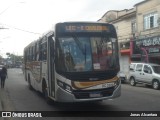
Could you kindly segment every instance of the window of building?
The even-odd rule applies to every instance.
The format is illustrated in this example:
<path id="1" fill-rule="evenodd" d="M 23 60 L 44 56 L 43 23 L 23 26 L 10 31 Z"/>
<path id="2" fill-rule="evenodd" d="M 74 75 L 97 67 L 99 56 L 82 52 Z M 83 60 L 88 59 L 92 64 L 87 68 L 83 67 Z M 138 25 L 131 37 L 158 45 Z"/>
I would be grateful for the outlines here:
<path id="1" fill-rule="evenodd" d="M 153 28 L 158 27 L 158 13 L 150 13 L 152 14 L 145 15 L 144 18 L 144 30 L 150 29 Z"/>
<path id="2" fill-rule="evenodd" d="M 130 41 L 126 41 L 128 42 L 120 42 L 120 50 L 127 49 L 131 48 L 130 47 Z"/>
<path id="3" fill-rule="evenodd" d="M 132 21 L 131 22 L 131 27 L 132 33 L 135 33 L 136 31 L 136 21 L 134 20 Z"/>

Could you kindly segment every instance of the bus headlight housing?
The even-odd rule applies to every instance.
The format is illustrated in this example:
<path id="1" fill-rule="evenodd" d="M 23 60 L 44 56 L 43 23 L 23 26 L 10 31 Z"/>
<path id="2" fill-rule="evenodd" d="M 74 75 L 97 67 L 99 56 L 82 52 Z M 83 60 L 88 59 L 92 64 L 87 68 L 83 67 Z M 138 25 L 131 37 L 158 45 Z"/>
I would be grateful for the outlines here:
<path id="1" fill-rule="evenodd" d="M 115 81 L 115 88 L 117 88 L 120 83 L 120 80 L 119 77 L 117 81 Z"/>
<path id="2" fill-rule="evenodd" d="M 71 93 L 72 91 L 72 90 L 71 86 L 59 80 L 57 80 L 57 82 L 58 86 L 62 88 L 64 90 Z"/>

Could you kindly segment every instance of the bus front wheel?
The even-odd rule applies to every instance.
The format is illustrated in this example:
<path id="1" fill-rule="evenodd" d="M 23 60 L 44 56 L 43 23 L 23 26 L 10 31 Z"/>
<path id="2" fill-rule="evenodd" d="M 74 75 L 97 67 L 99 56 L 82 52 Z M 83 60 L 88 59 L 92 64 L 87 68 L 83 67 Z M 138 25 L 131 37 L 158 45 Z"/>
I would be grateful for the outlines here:
<path id="1" fill-rule="evenodd" d="M 47 103 L 48 105 L 49 103 L 49 105 L 53 103 L 53 101 L 49 98 L 48 93 L 47 86 L 45 82 L 44 81 L 42 86 L 44 87 L 42 87 L 43 91 L 43 94 L 45 99 Z"/>

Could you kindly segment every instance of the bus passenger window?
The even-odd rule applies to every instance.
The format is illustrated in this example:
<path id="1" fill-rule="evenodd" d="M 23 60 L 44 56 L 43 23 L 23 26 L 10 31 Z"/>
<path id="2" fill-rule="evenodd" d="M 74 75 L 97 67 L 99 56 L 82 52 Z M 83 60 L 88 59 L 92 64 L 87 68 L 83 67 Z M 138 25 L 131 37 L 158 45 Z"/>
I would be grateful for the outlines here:
<path id="1" fill-rule="evenodd" d="M 45 42 L 46 43 L 42 43 L 40 47 L 40 60 L 44 61 L 45 60 L 47 59 L 47 43 Z"/>

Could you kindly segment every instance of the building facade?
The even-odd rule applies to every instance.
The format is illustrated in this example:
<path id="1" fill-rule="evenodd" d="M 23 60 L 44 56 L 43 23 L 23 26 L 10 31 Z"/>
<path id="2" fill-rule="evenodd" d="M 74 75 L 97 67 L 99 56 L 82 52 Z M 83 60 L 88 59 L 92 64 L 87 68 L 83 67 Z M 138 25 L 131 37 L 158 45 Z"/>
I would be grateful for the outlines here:
<path id="1" fill-rule="evenodd" d="M 103 17 L 98 21 L 103 22 L 105 22 L 110 23 L 114 25 L 116 29 L 119 43 L 120 55 L 120 67 L 121 71 L 122 71 L 127 75 L 129 70 L 129 66 L 131 58 L 130 55 L 130 39 L 132 35 L 133 30 L 135 33 L 135 28 L 134 29 L 131 29 L 133 25 L 136 27 L 135 25 L 136 17 L 136 12 L 135 8 L 131 8 L 133 9 L 126 9 L 119 11 L 112 10 L 105 13 Z"/>
<path id="2" fill-rule="evenodd" d="M 160 0 L 145 0 L 141 2 L 136 4 L 132 9 L 127 9 L 119 11 L 113 10 L 106 12 L 99 21 L 102 22 L 112 23 L 115 27 L 117 31 L 120 53 L 120 63 L 121 71 L 126 72 L 124 73 L 128 74 L 129 68 L 129 63 L 132 61 L 139 61 L 156 63 L 160 64 L 160 13 Z"/>
<path id="3" fill-rule="evenodd" d="M 139 61 L 155 63 L 160 64 L 160 0 L 146 0 L 142 2 L 135 5 L 136 11 L 136 19 L 137 29 L 136 33 L 134 37 L 134 41 L 131 41 L 131 48 L 133 48 L 131 52 L 131 59 L 134 61 Z"/>

